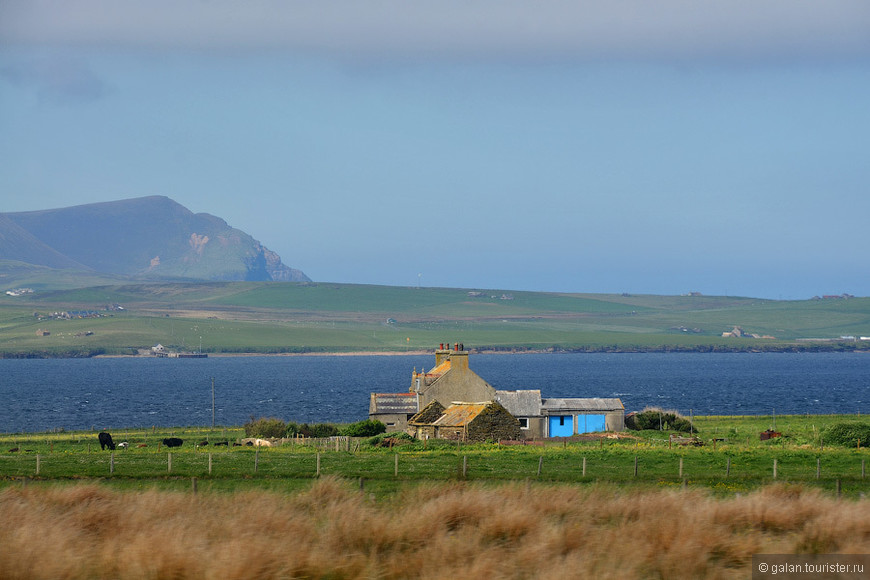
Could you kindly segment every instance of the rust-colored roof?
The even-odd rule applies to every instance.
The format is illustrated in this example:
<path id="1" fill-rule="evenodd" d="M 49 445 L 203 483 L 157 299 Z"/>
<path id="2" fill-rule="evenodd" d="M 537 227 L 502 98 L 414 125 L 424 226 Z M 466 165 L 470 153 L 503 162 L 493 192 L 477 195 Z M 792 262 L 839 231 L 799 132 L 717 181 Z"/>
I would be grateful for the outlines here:
<path id="1" fill-rule="evenodd" d="M 443 414 L 432 424 L 437 426 L 456 427 L 461 427 L 466 425 L 472 421 L 489 406 L 493 403 L 489 402 L 482 402 L 480 403 L 455 403 L 445 409 Z"/>
<path id="2" fill-rule="evenodd" d="M 449 359 L 445 360 L 439 365 L 431 369 L 424 374 L 427 376 L 440 376 L 449 371 L 451 367 L 451 363 Z"/>

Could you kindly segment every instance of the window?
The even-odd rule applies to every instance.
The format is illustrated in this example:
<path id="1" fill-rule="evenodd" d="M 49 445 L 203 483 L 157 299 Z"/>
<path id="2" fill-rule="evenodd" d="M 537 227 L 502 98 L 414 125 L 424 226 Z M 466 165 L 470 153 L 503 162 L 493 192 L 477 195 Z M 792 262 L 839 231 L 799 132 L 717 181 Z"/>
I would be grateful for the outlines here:
<path id="1" fill-rule="evenodd" d="M 559 419 L 559 424 L 560 426 L 564 426 L 565 422 L 565 416 L 560 416 Z"/>
<path id="2" fill-rule="evenodd" d="M 529 427 L 528 420 L 529 422 L 528 418 L 518 418 L 518 420 L 520 424 L 521 429 L 528 429 Z"/>

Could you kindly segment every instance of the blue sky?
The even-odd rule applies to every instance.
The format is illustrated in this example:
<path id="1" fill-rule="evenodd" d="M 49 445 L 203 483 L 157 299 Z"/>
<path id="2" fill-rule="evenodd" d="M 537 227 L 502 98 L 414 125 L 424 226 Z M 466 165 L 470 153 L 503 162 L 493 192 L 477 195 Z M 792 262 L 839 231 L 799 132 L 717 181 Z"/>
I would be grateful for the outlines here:
<path id="1" fill-rule="evenodd" d="M 0 212 L 25 211 L 152 195 L 167 195 L 193 211 L 210 213 L 249 233 L 317 281 L 554 291 L 680 294 L 692 291 L 788 299 L 845 292 L 870 296 L 867 241 L 870 218 L 870 4 L 863 1 L 617 1 L 323 1 L 34 1 L 0 0 Z"/>

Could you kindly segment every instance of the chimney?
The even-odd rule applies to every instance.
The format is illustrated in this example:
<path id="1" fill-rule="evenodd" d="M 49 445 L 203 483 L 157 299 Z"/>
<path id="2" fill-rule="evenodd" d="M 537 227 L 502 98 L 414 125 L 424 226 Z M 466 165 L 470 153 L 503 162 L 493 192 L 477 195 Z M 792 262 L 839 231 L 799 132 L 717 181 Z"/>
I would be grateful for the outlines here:
<path id="1" fill-rule="evenodd" d="M 446 349 L 444 343 L 441 343 L 439 348 L 435 350 L 435 365 L 436 367 L 440 365 L 449 358 L 450 350 L 448 345 Z"/>
<path id="2" fill-rule="evenodd" d="M 463 350 L 455 350 L 450 353 L 451 371 L 465 371 L 469 369 L 468 360 L 468 352 Z"/>

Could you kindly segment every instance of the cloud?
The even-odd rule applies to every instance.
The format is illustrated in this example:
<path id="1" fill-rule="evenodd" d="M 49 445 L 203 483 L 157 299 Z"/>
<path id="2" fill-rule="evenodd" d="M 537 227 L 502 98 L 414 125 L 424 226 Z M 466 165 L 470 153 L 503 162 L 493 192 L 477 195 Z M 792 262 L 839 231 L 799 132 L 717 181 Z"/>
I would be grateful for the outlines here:
<path id="1" fill-rule="evenodd" d="M 42 57 L 0 66 L 0 79 L 13 84 L 35 88 L 41 101 L 57 104 L 74 102 L 78 103 L 96 101 L 110 92 L 105 84 L 83 60 L 77 58 L 61 55 L 53 57 Z"/>
<path id="2" fill-rule="evenodd" d="M 244 2 L 233 0 L 129 0 L 124 2 L 91 0 L 32 0 L 25 2 L 0 1 L 0 36 L 7 43 L 44 44 L 79 44 L 118 47 L 220 50 L 275 48 L 307 53 L 365 58 L 600 59 L 696 59 L 867 58 L 870 53 L 870 4 L 864 0 L 769 0 L 659 0 L 542 0 L 438 0 L 410 2 L 406 0 L 255 0 Z"/>

